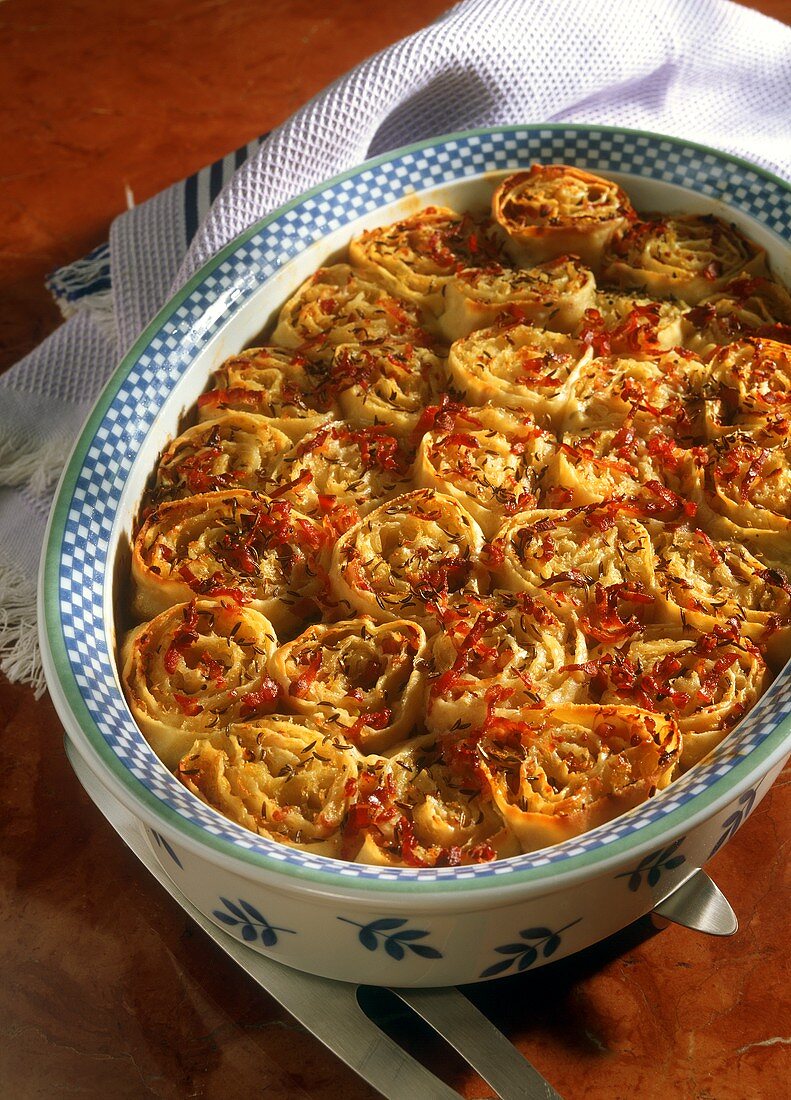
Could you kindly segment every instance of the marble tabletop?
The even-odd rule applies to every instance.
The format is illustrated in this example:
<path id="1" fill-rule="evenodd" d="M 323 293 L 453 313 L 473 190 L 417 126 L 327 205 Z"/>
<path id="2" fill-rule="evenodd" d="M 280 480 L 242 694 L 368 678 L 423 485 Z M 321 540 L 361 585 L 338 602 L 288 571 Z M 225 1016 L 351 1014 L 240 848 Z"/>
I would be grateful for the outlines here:
<path id="1" fill-rule="evenodd" d="M 0 677 L 0 1080 L 5 1097 L 169 1097 L 368 1098 L 373 1092 L 300 1027 L 206 938 L 137 863 L 84 795 L 65 759 L 61 726 L 50 701 Z M 57 325 L 59 317 L 43 286 L 44 274 L 106 240 L 109 223 L 131 197 L 137 202 L 278 123 L 318 90 L 367 55 L 422 26 L 446 8 L 446 0 L 401 0 L 395 5 L 338 0 L 331 6 L 303 0 L 123 0 L 13 1 L 0 6 L 0 104 L 0 210 L 0 370 L 12 364 Z M 627 1097 L 714 1100 L 790 1096 L 791 1036 L 788 848 L 791 834 L 791 770 L 786 770 L 746 825 L 707 867 L 738 913 L 741 929 L 733 939 L 712 939 L 673 927 L 657 934 L 640 924 L 576 957 L 533 973 L 475 988 L 470 995 L 568 1100 Z M 489 1087 L 422 1028 L 392 1014 L 388 1023 L 419 1056 L 465 1097 L 489 1097 Z M 750 5 L 791 24 L 791 0 L 761 0 Z"/>

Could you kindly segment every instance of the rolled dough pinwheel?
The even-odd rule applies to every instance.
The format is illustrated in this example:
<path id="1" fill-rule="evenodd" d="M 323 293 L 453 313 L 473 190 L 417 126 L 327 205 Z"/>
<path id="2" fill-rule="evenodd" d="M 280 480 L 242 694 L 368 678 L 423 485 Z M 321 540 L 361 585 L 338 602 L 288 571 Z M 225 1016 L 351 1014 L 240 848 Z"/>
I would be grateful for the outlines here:
<path id="1" fill-rule="evenodd" d="M 349 251 L 350 262 L 368 277 L 385 287 L 394 295 L 410 300 L 421 310 L 436 315 L 442 310 L 442 288 L 454 274 L 460 270 L 502 260 L 502 241 L 488 216 L 476 216 L 469 213 L 459 214 L 447 207 L 427 207 L 416 214 L 395 223 L 367 231 L 351 241 Z"/>
<path id="2" fill-rule="evenodd" d="M 791 567 L 791 442 L 786 438 L 777 445 L 765 445 L 766 440 L 746 432 L 734 432 L 696 451 L 690 475 L 690 494 L 698 505 L 698 523 L 712 536 L 737 541 L 762 560 L 786 568 Z"/>
<path id="3" fill-rule="evenodd" d="M 501 320 L 506 324 L 518 321 L 560 332 L 570 333 L 576 330 L 586 310 L 594 305 L 596 284 L 593 273 L 575 257 L 561 256 L 530 268 L 512 269 L 499 266 L 466 269 L 458 273 L 444 288 L 444 309 L 440 317 L 439 328 L 444 337 L 451 342 L 461 338 L 478 329 L 486 328 Z"/>
<path id="4" fill-rule="evenodd" d="M 478 523 L 486 536 L 492 536 L 507 517 L 537 505 L 541 491 L 541 481 L 545 468 L 555 453 L 556 443 L 553 435 L 539 427 L 531 417 L 508 419 L 501 411 L 471 407 L 468 412 L 475 425 L 443 431 L 429 431 L 423 436 L 415 462 L 415 482 L 418 486 L 433 488 L 458 500 Z"/>
<path id="5" fill-rule="evenodd" d="M 195 740 L 226 729 L 230 724 L 273 710 L 279 689 L 268 673 L 268 662 L 278 643 L 271 621 L 258 612 L 229 601 L 199 599 L 174 606 L 128 633 L 123 643 L 121 655 L 121 682 L 135 721 L 165 766 L 172 769 Z"/>
<path id="6" fill-rule="evenodd" d="M 376 865 L 449 866 L 477 863 L 519 854 L 520 849 L 481 784 L 472 765 L 459 754 L 449 763 L 444 752 L 445 739 L 429 735 L 414 740 L 388 758 L 374 761 L 369 756 L 366 769 L 360 769 L 357 801 L 351 806 L 344 828 L 347 855 L 359 862 Z"/>
<path id="7" fill-rule="evenodd" d="M 666 716 L 627 706 L 570 705 L 523 712 L 519 720 L 495 719 L 483 727 L 469 731 L 446 756 L 452 760 L 457 755 L 473 756 L 484 787 L 523 851 L 528 852 L 577 836 L 646 801 L 669 783 L 678 762 L 682 740 L 677 724 Z"/>
<path id="8" fill-rule="evenodd" d="M 624 234 L 612 240 L 602 259 L 602 280 L 621 286 L 641 288 L 650 296 L 679 298 L 692 306 L 724 289 L 737 274 L 761 275 L 766 273 L 765 251 L 742 235 L 737 228 L 711 215 L 680 215 L 671 217 L 662 216 L 634 222 Z"/>
<path id="9" fill-rule="evenodd" d="M 194 425 L 174 440 L 163 453 L 157 469 L 156 483 L 150 497 L 153 505 L 202 493 L 237 488 L 262 491 L 266 489 L 271 470 L 278 455 L 291 447 L 291 440 L 267 419 L 247 413 L 236 412 Z"/>
<path id="10" fill-rule="evenodd" d="M 425 633 L 418 624 L 405 620 L 382 623 L 364 617 L 335 623 L 322 623 L 311 626 L 291 642 L 279 648 L 271 660 L 272 675 L 280 686 L 284 706 L 302 715 L 319 718 L 326 729 L 334 729 L 363 752 L 380 752 L 407 738 L 422 718 L 425 692 L 425 679 L 418 667 L 423 657 L 426 643 Z"/>
<path id="11" fill-rule="evenodd" d="M 672 622 L 706 632 L 735 621 L 742 636 L 764 646 L 772 663 L 779 668 L 791 654 L 791 580 L 782 570 L 768 567 L 737 541 L 712 538 L 702 530 L 690 526 L 675 524 L 652 531 L 656 583 L 663 616 Z"/>
<path id="12" fill-rule="evenodd" d="M 429 349 L 421 346 L 386 341 L 359 345 L 343 344 L 335 350 L 329 384 L 345 417 L 355 424 L 385 426 L 395 434 L 407 438 L 414 432 L 424 408 L 436 402 L 445 387 L 444 362 Z"/>
<path id="13" fill-rule="evenodd" d="M 737 624 L 716 627 L 712 633 L 687 632 L 683 627 L 654 627 L 618 647 L 602 647 L 592 652 L 588 661 L 577 670 L 588 674 L 591 691 L 602 704 L 634 705 L 653 712 L 661 712 L 675 720 L 682 735 L 681 768 L 685 769 L 696 763 L 722 740 L 739 719 L 754 705 L 769 685 L 770 677 L 763 658 L 752 643 L 740 637 Z"/>
<path id="14" fill-rule="evenodd" d="M 686 308 L 683 303 L 668 299 L 658 301 L 611 290 L 598 289 L 594 306 L 586 311 L 574 335 L 593 350 L 596 356 L 614 356 L 628 358 L 654 358 L 683 344 L 688 328 L 684 321 Z"/>
<path id="15" fill-rule="evenodd" d="M 288 503 L 243 490 L 198 495 L 162 505 L 150 514 L 134 542 L 132 568 L 135 591 L 134 607 L 139 618 L 148 617 L 170 605 L 200 596 L 223 597 L 248 605 L 270 617 L 279 635 L 294 629 L 310 614 L 319 584 L 319 574 L 325 553 L 326 533 L 318 524 L 293 509 Z"/>
<path id="16" fill-rule="evenodd" d="M 688 451 L 677 445 L 670 436 L 658 428 L 651 429 L 644 420 L 636 424 L 628 419 L 621 428 L 595 431 L 583 436 L 566 436 L 550 461 L 543 482 L 547 503 L 557 499 L 567 506 L 592 506 L 612 498 L 624 502 L 623 513 L 642 520 L 655 518 L 666 519 L 693 516 L 697 508 L 680 494 L 690 462 Z"/>
<path id="17" fill-rule="evenodd" d="M 318 347 L 397 338 L 403 342 L 427 345 L 431 342 L 423 327 L 423 316 L 414 304 L 398 297 L 347 264 L 341 263 L 319 270 L 304 283 L 282 308 L 272 337 L 273 343 L 309 351 Z"/>
<path id="18" fill-rule="evenodd" d="M 715 345 L 728 344 L 742 336 L 755 335 L 791 344 L 791 296 L 783 285 L 766 276 L 740 275 L 728 282 L 720 292 L 704 299 L 696 306 L 686 312 L 684 318 L 685 346 L 702 353 L 709 353 Z"/>
<path id="19" fill-rule="evenodd" d="M 449 373 L 453 383 L 471 405 L 505 407 L 530 413 L 542 424 L 558 423 L 565 412 L 571 381 L 593 355 L 586 345 L 565 335 L 522 324 L 494 326 L 476 331 L 454 343 L 450 350 L 448 362 Z"/>
<path id="20" fill-rule="evenodd" d="M 627 194 L 612 181 L 570 166 L 535 164 L 529 170 L 508 176 L 497 188 L 492 199 L 492 215 L 507 235 L 507 249 L 517 263 L 524 266 L 566 254 L 575 254 L 594 270 L 599 266 L 603 250 L 614 235 L 624 232 L 636 216 Z"/>
<path id="21" fill-rule="evenodd" d="M 779 441 L 791 434 L 791 345 L 763 338 L 747 337 L 717 349 L 709 361 L 709 374 L 706 385 L 709 400 L 707 404 L 710 434 L 715 437 L 740 428 L 758 430 L 767 435 L 775 435 Z"/>
<path id="22" fill-rule="evenodd" d="M 454 498 L 428 489 L 419 489 L 403 495 L 378 507 L 338 539 L 333 552 L 330 573 L 331 586 L 337 599 L 359 613 L 385 622 L 408 617 L 425 626 L 435 625 L 430 609 L 443 595 L 452 594 L 462 598 L 465 592 L 478 593 L 486 582 L 486 573 L 478 560 L 484 541 L 479 525 Z"/>
<path id="23" fill-rule="evenodd" d="M 228 411 L 244 411 L 272 419 L 273 426 L 294 440 L 317 427 L 331 417 L 332 409 L 319 409 L 315 390 L 318 376 L 314 373 L 317 368 L 301 353 L 276 347 L 260 347 L 246 350 L 226 360 L 213 376 L 213 387 L 198 398 L 199 417 L 204 420 L 212 420 Z"/>
<path id="24" fill-rule="evenodd" d="M 312 516 L 335 515 L 344 529 L 380 502 L 402 493 L 408 486 L 408 460 L 401 442 L 386 426 L 355 427 L 344 421 L 331 421 L 304 438 L 277 460 L 272 471 L 273 493 L 289 501 L 303 513 Z"/>
<path id="25" fill-rule="evenodd" d="M 642 629 L 642 623 L 652 618 L 655 599 L 653 553 L 648 533 L 642 524 L 605 505 L 601 507 L 565 510 L 538 510 L 523 513 L 506 522 L 498 533 L 489 550 L 494 587 L 527 594 L 546 603 L 561 617 L 574 615 L 586 636 L 592 641 L 621 641 Z"/>
<path id="26" fill-rule="evenodd" d="M 706 372 L 704 366 L 696 358 L 670 351 L 653 360 L 641 360 L 610 357 L 594 359 L 585 364 L 576 374 L 570 385 L 566 413 L 563 420 L 563 432 L 574 435 L 597 429 L 619 428 L 628 419 L 633 423 L 662 427 L 675 439 L 698 443 L 706 438 L 704 403 L 702 394 Z"/>
<path id="27" fill-rule="evenodd" d="M 524 710 L 544 705 L 583 701 L 585 697 L 582 675 L 566 671 L 567 666 L 584 663 L 587 658 L 585 637 L 575 623 L 559 618 L 542 602 L 505 593 L 496 593 L 484 601 L 474 615 L 457 613 L 444 616 L 441 630 L 432 641 L 430 651 L 431 673 L 429 677 L 425 717 L 427 727 L 434 732 L 454 731 L 482 724 L 488 714 L 515 718 Z"/>
<path id="28" fill-rule="evenodd" d="M 350 791 L 356 782 L 359 758 L 355 750 L 322 731 L 275 714 L 252 723 L 235 724 L 223 737 L 199 738 L 185 751 L 176 768 L 176 777 L 205 802 L 245 828 L 282 843 L 306 848 L 312 853 L 338 857 L 341 853 L 342 838 L 340 829 L 351 800 Z"/>

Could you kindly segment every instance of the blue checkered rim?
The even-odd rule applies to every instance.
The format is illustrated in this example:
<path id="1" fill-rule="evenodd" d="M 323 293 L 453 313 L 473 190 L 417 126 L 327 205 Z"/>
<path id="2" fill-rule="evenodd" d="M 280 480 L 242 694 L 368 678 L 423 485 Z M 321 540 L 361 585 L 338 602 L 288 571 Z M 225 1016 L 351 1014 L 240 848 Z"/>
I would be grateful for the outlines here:
<path id="1" fill-rule="evenodd" d="M 230 857 L 319 882 L 354 880 L 382 889 L 454 889 L 539 879 L 621 854 L 682 829 L 696 811 L 719 804 L 778 756 L 791 726 L 791 674 L 781 677 L 715 754 L 657 798 L 607 826 L 543 852 L 470 868 L 396 869 L 351 865 L 276 844 L 237 827 L 205 806 L 164 770 L 135 726 L 118 685 L 112 643 L 104 627 L 103 606 L 110 534 L 119 519 L 119 499 L 140 443 L 199 348 L 186 337 L 201 322 L 201 341 L 209 340 L 260 284 L 315 240 L 404 195 L 492 171 L 518 169 L 535 160 L 568 163 L 600 172 L 616 171 L 668 182 L 733 205 L 787 241 L 791 236 L 789 185 L 756 167 L 708 148 L 659 135 L 601 127 L 537 125 L 480 130 L 427 141 L 373 160 L 301 196 L 251 228 L 204 267 L 162 311 L 130 351 L 104 391 L 77 444 L 54 506 L 44 566 L 45 626 L 54 670 L 72 716 L 107 769 L 165 825 Z M 234 292 L 219 309 L 215 305 L 232 287 Z"/>

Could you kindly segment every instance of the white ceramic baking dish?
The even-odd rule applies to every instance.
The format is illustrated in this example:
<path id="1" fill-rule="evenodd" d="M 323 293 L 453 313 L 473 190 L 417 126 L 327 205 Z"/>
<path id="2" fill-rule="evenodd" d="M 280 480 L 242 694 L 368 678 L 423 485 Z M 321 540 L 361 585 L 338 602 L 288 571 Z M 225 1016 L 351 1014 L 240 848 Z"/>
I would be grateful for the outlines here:
<path id="1" fill-rule="evenodd" d="M 487 204 L 493 176 L 540 161 L 568 163 L 612 177 L 623 185 L 638 209 L 716 213 L 767 248 L 776 275 L 791 284 L 789 185 L 750 165 L 712 150 L 658 135 L 600 127 L 556 125 L 501 128 L 442 137 L 373 160 L 300 197 L 254 226 L 214 258 L 158 315 L 118 367 L 83 430 L 63 476 L 53 509 L 40 574 L 40 635 L 49 688 L 72 745 L 100 781 L 137 817 L 156 858 L 200 911 L 259 951 L 297 968 L 339 979 L 397 985 L 447 985 L 512 974 L 578 951 L 649 911 L 710 858 L 748 818 L 791 753 L 791 676 L 787 671 L 709 758 L 643 806 L 582 837 L 530 855 L 467 868 L 393 869 L 344 863 L 277 845 L 234 825 L 194 798 L 158 761 L 135 726 L 121 691 L 115 657 L 117 623 L 122 623 L 132 517 L 158 453 L 207 384 L 208 375 L 225 357 L 251 344 L 293 288 L 367 226 L 386 223 L 429 203 L 468 208 Z"/>

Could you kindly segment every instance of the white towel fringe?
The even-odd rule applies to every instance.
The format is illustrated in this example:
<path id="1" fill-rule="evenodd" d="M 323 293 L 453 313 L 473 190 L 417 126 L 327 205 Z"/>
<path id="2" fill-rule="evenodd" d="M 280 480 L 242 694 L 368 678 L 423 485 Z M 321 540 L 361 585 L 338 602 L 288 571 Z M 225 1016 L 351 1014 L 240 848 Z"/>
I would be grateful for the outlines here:
<path id="1" fill-rule="evenodd" d="M 52 489 L 62 470 L 66 456 L 71 448 L 72 434 L 56 433 L 43 444 L 36 440 L 27 439 L 10 432 L 0 442 L 0 486 L 27 486 L 35 495 L 43 495 Z"/>
<path id="2" fill-rule="evenodd" d="M 23 683 L 31 686 L 35 698 L 39 699 L 47 689 L 37 636 L 36 591 L 36 582 L 25 577 L 20 571 L 0 562 L 0 670 L 11 683 Z"/>
<path id="3" fill-rule="evenodd" d="M 115 309 L 112 289 L 107 289 L 90 294 L 73 302 L 60 296 L 54 290 L 52 293 L 63 317 L 67 319 L 81 311 L 87 312 L 98 325 L 106 336 L 113 341 L 117 341 L 117 333 Z"/>

